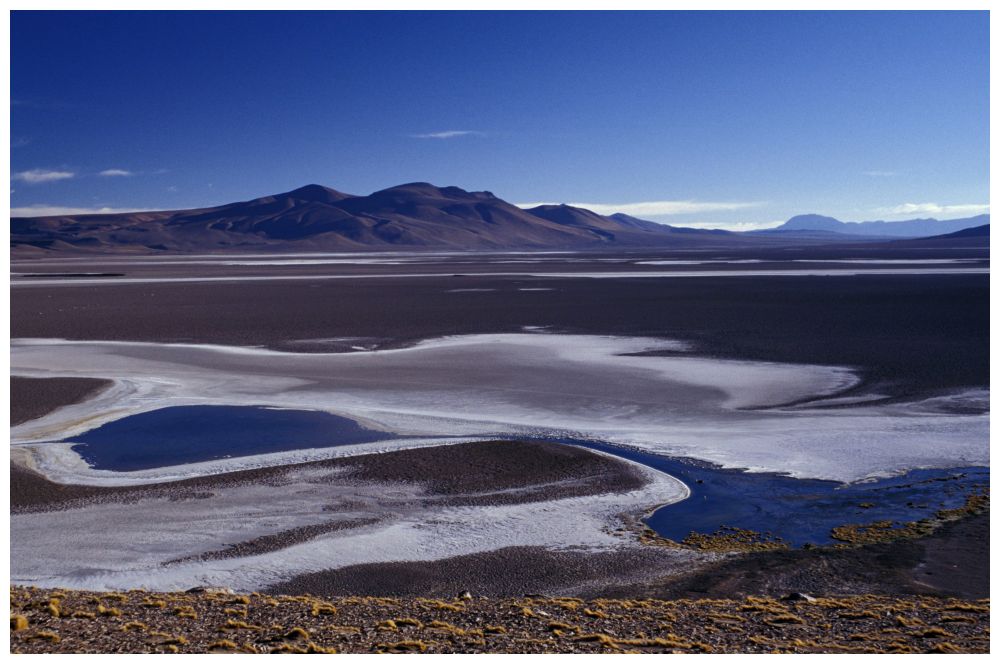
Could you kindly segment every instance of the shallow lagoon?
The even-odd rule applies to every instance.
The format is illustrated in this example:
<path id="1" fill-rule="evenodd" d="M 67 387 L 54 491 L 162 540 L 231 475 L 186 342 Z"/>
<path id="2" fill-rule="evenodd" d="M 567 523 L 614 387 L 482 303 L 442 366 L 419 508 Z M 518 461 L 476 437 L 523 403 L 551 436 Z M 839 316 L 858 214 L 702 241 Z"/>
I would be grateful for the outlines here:
<path id="1" fill-rule="evenodd" d="M 984 390 L 900 403 L 836 403 L 837 408 L 821 408 L 824 400 L 837 399 L 860 385 L 861 377 L 849 367 L 747 361 L 701 356 L 681 340 L 560 334 L 517 333 L 461 336 L 426 340 L 405 348 L 339 353 L 297 353 L 229 346 L 47 340 L 12 341 L 11 367 L 19 376 L 96 376 L 114 381 L 115 386 L 91 401 L 65 408 L 11 430 L 14 447 L 70 439 L 98 425 L 158 406 L 269 406 L 359 417 L 376 428 L 428 438 L 540 435 L 564 435 L 639 447 L 664 456 L 697 458 L 726 466 L 845 481 L 921 467 L 988 465 L 988 416 L 981 414 Z M 41 465 L 52 480 L 85 483 L 96 475 L 74 454 L 62 458 L 62 448 L 40 446 Z M 973 400 L 981 405 L 974 413 L 955 412 L 948 404 Z"/>
<path id="2" fill-rule="evenodd" d="M 687 499 L 658 509 L 646 519 L 647 525 L 663 537 L 680 542 L 692 532 L 713 533 L 722 526 L 731 526 L 773 535 L 796 547 L 808 544 L 820 545 L 833 543 L 830 533 L 833 528 L 849 523 L 864 524 L 882 520 L 909 522 L 933 516 L 937 510 L 961 507 L 970 491 L 989 486 L 989 469 L 981 466 L 944 469 L 917 469 L 898 476 L 851 483 L 799 478 L 775 473 L 758 473 L 722 468 L 706 463 L 657 455 L 615 445 L 589 441 L 564 441 L 569 443 L 613 454 L 665 472 L 685 483 L 692 492 Z"/>
<path id="3" fill-rule="evenodd" d="M 120 472 L 150 469 L 234 457 L 311 448 L 342 446 L 397 438 L 389 433 L 365 428 L 353 420 L 324 412 L 273 408 L 258 406 L 179 406 L 154 410 L 115 420 L 66 440 L 77 444 L 72 447 L 92 468 Z"/>
<path id="4" fill-rule="evenodd" d="M 775 473 L 751 473 L 595 441 L 541 438 L 553 444 L 572 444 L 607 453 L 662 471 L 682 481 L 692 492 L 688 499 L 657 509 L 645 522 L 661 536 L 680 542 L 691 532 L 710 533 L 725 525 L 775 535 L 794 546 L 831 543 L 830 529 L 846 523 L 867 523 L 886 519 L 899 522 L 912 521 L 932 516 L 937 510 L 961 506 L 967 493 L 989 482 L 989 469 L 981 467 L 913 470 L 897 477 L 845 484 L 833 481 L 797 478 Z M 312 448 L 336 447 L 399 438 L 392 433 L 365 428 L 354 420 L 324 412 L 251 406 L 180 406 L 154 410 L 116 420 L 67 440 L 88 464 L 98 470 L 135 471 L 218 459 Z"/>

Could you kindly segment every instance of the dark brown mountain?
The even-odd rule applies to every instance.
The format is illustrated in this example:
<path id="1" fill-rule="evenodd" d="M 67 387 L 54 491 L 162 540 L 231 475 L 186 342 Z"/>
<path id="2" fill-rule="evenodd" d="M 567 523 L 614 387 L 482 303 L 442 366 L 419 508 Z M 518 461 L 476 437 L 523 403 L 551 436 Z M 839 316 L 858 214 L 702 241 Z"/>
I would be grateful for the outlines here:
<path id="1" fill-rule="evenodd" d="M 317 251 L 413 250 L 601 249 L 610 247 L 717 248 L 802 245 L 868 240 L 832 232 L 802 231 L 739 233 L 668 226 L 622 214 L 604 215 L 569 205 L 544 205 L 526 210 L 501 200 L 488 191 L 476 192 L 418 182 L 396 186 L 361 197 L 314 184 L 283 193 L 217 207 L 174 211 L 11 218 L 11 239 L 13 256 L 47 255 L 54 252 L 120 253 L 186 252 L 217 253 L 248 251 L 300 252 Z"/>
<path id="2" fill-rule="evenodd" d="M 331 251 L 381 249 L 444 249 L 467 250 L 515 249 L 586 249 L 609 245 L 628 246 L 673 245 L 686 246 L 702 238 L 725 242 L 739 237 L 734 233 L 688 230 L 687 234 L 667 226 L 622 215 L 602 216 L 588 210 L 562 205 L 523 210 L 487 192 L 469 192 L 456 187 L 440 188 L 427 183 L 409 183 L 362 196 L 351 195 L 318 185 L 309 185 L 289 192 L 211 208 L 175 211 L 22 218 L 11 218 L 11 240 L 14 253 L 25 255 L 55 251 L 113 252 L 220 252 L 250 250 L 300 251 Z"/>

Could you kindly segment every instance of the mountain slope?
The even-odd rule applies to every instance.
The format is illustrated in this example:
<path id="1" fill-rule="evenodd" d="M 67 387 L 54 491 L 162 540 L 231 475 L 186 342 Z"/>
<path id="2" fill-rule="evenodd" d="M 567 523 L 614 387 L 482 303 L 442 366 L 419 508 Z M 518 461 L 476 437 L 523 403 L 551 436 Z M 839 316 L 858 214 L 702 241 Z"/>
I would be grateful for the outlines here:
<path id="1" fill-rule="evenodd" d="M 947 248 L 976 248 L 988 250 L 990 243 L 990 237 L 989 224 L 986 224 L 942 235 L 919 238 L 900 239 L 878 245 L 895 248 L 919 248 L 923 249 L 932 248 L 938 249 Z M 866 246 L 874 246 L 870 244 Z"/>
<path id="2" fill-rule="evenodd" d="M 216 207 L 190 210 L 99 215 L 16 218 L 11 219 L 11 241 L 16 253 L 27 255 L 47 250 L 102 252 L 198 251 L 215 252 L 250 250 L 301 251 L 350 251 L 370 249 L 415 249 L 426 248 L 464 250 L 518 249 L 582 249 L 604 246 L 689 245 L 700 237 L 686 237 L 671 227 L 622 215 L 604 217 L 590 211 L 566 206 L 545 206 L 525 211 L 487 192 L 469 192 L 456 187 L 439 187 L 418 181 L 385 189 L 366 196 L 354 196 L 315 184 L 283 193 Z M 738 240 L 736 234 L 703 232 L 715 243 Z"/>
<path id="3" fill-rule="evenodd" d="M 968 228 L 944 235 L 934 236 L 926 239 L 943 239 L 966 238 L 989 238 L 990 234 L 990 224 L 984 224 L 984 225 Z"/>
<path id="4" fill-rule="evenodd" d="M 278 252 L 440 249 L 444 250 L 582 250 L 609 247 L 713 248 L 831 244 L 847 241 L 862 242 L 951 232 L 988 222 L 988 214 L 964 220 L 848 223 L 817 215 L 796 216 L 777 229 L 745 233 L 669 226 L 621 214 L 606 216 L 570 205 L 544 205 L 524 210 L 485 191 L 471 192 L 455 187 L 438 187 L 425 182 L 414 182 L 359 196 L 313 184 L 279 194 L 213 207 L 174 211 L 11 218 L 11 252 L 20 258 L 59 252 L 117 253 L 274 251 Z"/>

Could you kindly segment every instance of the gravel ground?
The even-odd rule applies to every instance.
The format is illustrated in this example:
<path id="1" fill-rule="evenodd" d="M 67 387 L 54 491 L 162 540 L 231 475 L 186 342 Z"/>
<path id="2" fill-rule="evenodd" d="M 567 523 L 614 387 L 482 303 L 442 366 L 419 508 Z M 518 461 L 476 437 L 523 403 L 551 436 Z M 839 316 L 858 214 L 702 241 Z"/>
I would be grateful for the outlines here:
<path id="1" fill-rule="evenodd" d="M 389 347 L 446 335 L 516 332 L 529 325 L 555 332 L 675 338 L 693 342 L 701 354 L 739 359 L 860 367 L 867 384 L 878 384 L 878 391 L 899 396 L 953 388 L 989 385 L 989 280 L 987 275 L 867 276 L 834 279 L 761 277 L 677 279 L 544 279 L 505 277 L 453 277 L 285 282 L 226 282 L 13 288 L 11 292 L 11 337 L 211 343 L 230 345 L 260 345 L 293 352 L 344 350 L 355 344 Z M 493 266 L 463 265 L 455 271 L 474 273 Z M 186 276 L 183 266 L 166 266 L 171 276 Z M 596 265 L 583 262 L 573 269 L 592 270 Z M 539 287 L 554 290 L 525 292 L 517 289 Z M 450 292 L 457 288 L 484 291 Z M 410 265 L 394 269 L 408 273 Z"/>
<path id="2" fill-rule="evenodd" d="M 32 378 L 11 376 L 11 425 L 15 426 L 24 422 L 41 417 L 60 407 L 81 402 L 93 396 L 111 385 L 112 381 L 90 378 Z"/>
<path id="3" fill-rule="evenodd" d="M 346 468 L 343 477 L 362 483 L 420 483 L 426 488 L 428 499 L 451 505 L 495 505 L 542 501 L 612 492 L 626 492 L 642 487 L 646 481 L 640 471 L 630 464 L 579 448 L 531 441 L 483 441 L 337 458 L 328 460 L 232 472 L 167 483 L 118 487 L 101 487 L 57 484 L 35 472 L 17 465 L 11 464 L 11 511 L 31 511 L 60 509 L 90 500 L 127 502 L 154 496 L 176 497 L 194 492 L 202 492 L 225 486 L 268 483 L 279 484 L 288 472 L 306 468 L 325 469 Z"/>
<path id="4" fill-rule="evenodd" d="M 630 491 L 642 487 L 647 479 L 636 466 L 580 448 L 539 442 L 485 441 L 359 456 L 278 467 L 249 470 L 167 483 L 128 487 L 62 486 L 21 467 L 11 465 L 11 510 L 27 519 L 67 509 L 99 508 L 160 500 L 219 500 L 238 486 L 265 487 L 277 497 L 299 486 L 302 471 L 317 479 L 337 468 L 332 481 L 360 487 L 415 485 L 422 489 L 393 507 L 387 499 L 376 512 L 365 513 L 368 504 L 349 500 L 315 505 L 318 523 L 225 539 L 222 545 L 193 554 L 183 549 L 163 562 L 210 561 L 272 553 L 338 531 L 368 527 L 409 509 L 431 510 L 459 506 L 495 506 L 552 501 L 556 499 Z M 468 587 L 492 596 L 515 596 L 530 592 L 567 592 L 648 582 L 696 565 L 707 556 L 693 552 L 665 551 L 631 545 L 615 552 L 551 551 L 538 547 L 510 547 L 499 551 L 428 562 L 354 565 L 290 578 L 282 592 L 368 595 L 381 594 L 456 593 Z M 149 533 L 157 533 L 156 523 L 149 524 Z"/>
<path id="5" fill-rule="evenodd" d="M 507 600 L 345 597 L 323 600 L 308 596 L 235 595 L 221 590 L 164 594 L 135 591 L 127 593 L 62 592 L 14 587 L 11 592 L 11 651 L 15 653 L 275 652 L 594 653 L 620 652 L 813 653 L 923 653 L 988 652 L 989 600 L 970 602 L 933 598 L 896 599 L 870 595 L 841 597 L 782 599 L 751 597 L 739 600 L 592 600 L 534 597 Z"/>
<path id="6" fill-rule="evenodd" d="M 424 596 L 443 597 L 457 595 L 465 591 L 493 597 L 515 597 L 537 593 L 594 597 L 616 591 L 622 587 L 655 586 L 665 577 L 670 578 L 699 567 L 716 556 L 692 552 L 685 556 L 654 547 L 624 547 L 615 551 L 592 551 L 558 550 L 521 546 L 459 556 L 433 561 L 406 561 L 355 565 L 298 576 L 267 590 L 283 594 L 309 593 L 327 596 L 347 595 Z"/>
<path id="7" fill-rule="evenodd" d="M 930 593 L 968 598 L 989 596 L 989 513 L 951 524 L 923 539 L 842 550 L 833 549 L 780 551 L 730 557 L 709 566 L 692 561 L 685 573 L 654 549 L 598 553 L 518 547 L 424 563 L 399 562 L 351 566 L 297 577 L 270 590 L 296 594 L 306 592 L 329 595 L 452 595 L 467 589 L 492 596 L 518 596 L 530 592 L 571 593 L 589 597 L 728 598 L 750 594 L 782 594 L 790 591 L 876 593 L 897 596 Z M 628 466 L 578 449 L 537 443 L 499 441 L 410 450 L 321 462 L 315 465 L 350 467 L 352 478 L 362 482 L 422 482 L 429 488 L 428 498 L 442 504 L 497 504 L 537 500 L 640 486 L 642 479 Z M 11 507 L 15 512 L 59 509 L 95 501 L 128 502 L 157 495 L 180 497 L 200 494 L 234 484 L 277 483 L 290 467 L 252 470 L 161 485 L 121 488 L 58 485 L 27 469 L 11 464 Z M 209 554 L 210 558 L 250 554 L 307 540 L 328 528 L 343 528 L 343 523 L 285 532 L 252 540 Z M 64 388 L 62 379 L 28 382 L 49 396 L 43 401 L 49 409 L 79 397 Z M 14 412 L 20 406 L 33 392 L 14 390 Z"/>
<path id="8" fill-rule="evenodd" d="M 653 597 L 666 599 L 699 598 L 732 598 L 749 594 L 778 595 L 795 591 L 816 594 L 845 593 L 901 596 L 934 595 L 974 600 L 990 597 L 990 562 L 989 511 L 944 524 L 928 536 L 856 547 L 836 547 L 767 551 L 728 557 L 689 573 L 646 583 L 607 589 L 605 594 L 616 597 Z"/>

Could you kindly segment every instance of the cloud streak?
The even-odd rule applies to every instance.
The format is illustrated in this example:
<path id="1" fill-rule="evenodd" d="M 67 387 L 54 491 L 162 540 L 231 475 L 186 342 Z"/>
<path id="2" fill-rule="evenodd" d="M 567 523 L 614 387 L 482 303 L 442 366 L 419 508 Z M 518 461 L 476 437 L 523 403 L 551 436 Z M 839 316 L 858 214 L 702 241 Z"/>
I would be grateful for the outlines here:
<path id="1" fill-rule="evenodd" d="M 61 171 L 41 169 L 32 169 L 30 170 L 17 172 L 13 174 L 12 179 L 16 181 L 23 182 L 27 184 L 37 184 L 75 178 L 76 173 L 69 171 Z"/>
<path id="2" fill-rule="evenodd" d="M 946 205 L 929 202 L 927 203 L 904 203 L 896 206 L 879 208 L 875 211 L 881 214 L 892 215 L 974 215 L 988 213 L 990 208 L 989 204 L 968 204 Z"/>
<path id="3" fill-rule="evenodd" d="M 783 219 L 774 221 L 750 221 L 728 222 L 685 222 L 681 224 L 683 227 L 701 229 L 718 229 L 736 232 L 741 232 L 759 230 L 763 230 L 777 227 L 784 223 Z"/>
<path id="4" fill-rule="evenodd" d="M 32 206 L 11 208 L 10 217 L 30 217 L 63 216 L 93 214 L 111 214 L 135 212 L 146 212 L 152 210 L 140 208 L 127 208 L 97 207 L 93 208 L 61 206 L 44 204 L 37 204 Z"/>
<path id="5" fill-rule="evenodd" d="M 99 171 L 99 175 L 105 177 L 128 177 L 134 175 L 132 171 L 121 169 L 114 168 L 112 169 L 107 169 L 100 172 Z"/>
<path id="6" fill-rule="evenodd" d="M 664 216 L 729 211 L 745 209 L 761 206 L 764 202 L 716 202 L 685 200 L 678 201 L 653 201 L 613 204 L 577 202 L 567 203 L 567 205 L 584 208 L 602 215 L 621 213 L 636 217 L 655 216 Z M 559 203 L 535 202 L 531 203 L 517 203 L 518 207 L 525 208 L 535 207 L 541 205 L 551 205 Z"/>
<path id="7" fill-rule="evenodd" d="M 869 171 L 863 171 L 862 174 L 871 177 L 893 177 L 899 174 L 895 171 L 877 170 L 871 170 Z"/>
<path id="8" fill-rule="evenodd" d="M 446 131 L 433 132 L 429 133 L 413 134 L 409 135 L 413 138 L 422 139 L 446 139 L 470 136 L 486 136 L 485 132 L 472 130 L 444 130 Z"/>

